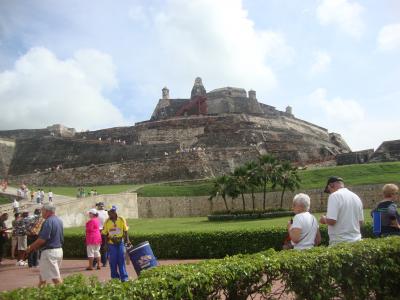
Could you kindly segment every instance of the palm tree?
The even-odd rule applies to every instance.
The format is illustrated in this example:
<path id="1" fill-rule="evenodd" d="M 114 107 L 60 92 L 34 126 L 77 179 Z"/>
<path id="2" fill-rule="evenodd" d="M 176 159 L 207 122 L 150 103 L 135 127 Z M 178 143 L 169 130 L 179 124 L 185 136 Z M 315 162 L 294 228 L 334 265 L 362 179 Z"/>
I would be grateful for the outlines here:
<path id="1" fill-rule="evenodd" d="M 263 186 L 263 210 L 265 210 L 266 200 L 266 192 L 268 183 L 272 183 L 272 187 L 274 188 L 276 184 L 276 178 L 278 166 L 278 162 L 275 156 L 267 154 L 259 157 L 259 172 L 261 180 L 261 182 Z"/>
<path id="2" fill-rule="evenodd" d="M 245 194 L 248 188 L 248 176 L 246 167 L 242 166 L 236 167 L 233 173 L 232 176 L 234 183 L 239 194 L 240 193 L 241 194 L 243 211 L 247 210 L 246 209 L 245 204 L 244 192 Z"/>
<path id="3" fill-rule="evenodd" d="M 297 167 L 293 167 L 290 162 L 286 161 L 279 166 L 278 170 L 277 183 L 282 189 L 280 204 L 280 208 L 282 208 L 283 204 L 283 197 L 286 190 L 287 189 L 294 191 L 295 189 L 300 187 L 300 178 L 297 172 Z"/>
<path id="4" fill-rule="evenodd" d="M 251 192 L 252 204 L 252 208 L 254 212 L 255 209 L 255 197 L 254 193 L 256 188 L 261 184 L 261 179 L 259 175 L 259 170 L 257 162 L 253 161 L 252 161 L 245 163 L 245 167 L 247 172 L 247 182 Z"/>
<path id="5" fill-rule="evenodd" d="M 211 201 L 214 197 L 218 197 L 220 195 L 223 199 L 226 209 L 228 212 L 230 211 L 226 200 L 226 196 L 229 195 L 230 191 L 232 188 L 232 180 L 230 176 L 224 174 L 218 177 L 214 177 L 212 181 L 213 185 L 209 199 Z"/>

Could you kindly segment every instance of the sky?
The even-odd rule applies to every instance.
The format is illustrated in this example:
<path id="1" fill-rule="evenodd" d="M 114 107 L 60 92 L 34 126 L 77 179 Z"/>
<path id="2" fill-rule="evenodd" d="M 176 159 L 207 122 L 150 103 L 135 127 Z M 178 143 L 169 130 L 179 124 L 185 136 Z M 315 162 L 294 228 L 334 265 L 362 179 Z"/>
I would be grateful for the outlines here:
<path id="1" fill-rule="evenodd" d="M 171 98 L 188 98 L 195 78 L 200 76 L 207 91 L 228 86 L 256 90 L 258 101 L 283 110 L 290 104 L 296 117 L 316 124 L 342 135 L 352 150 L 375 149 L 384 141 L 400 139 L 400 1 L 396 0 L 201 0 L 29 0 L 0 0 L 0 130 L 23 128 L 40 128 L 59 123 L 81 130 L 90 130 L 120 126 L 131 126 L 136 122 L 148 120 L 157 104 L 164 86 L 169 88 Z"/>

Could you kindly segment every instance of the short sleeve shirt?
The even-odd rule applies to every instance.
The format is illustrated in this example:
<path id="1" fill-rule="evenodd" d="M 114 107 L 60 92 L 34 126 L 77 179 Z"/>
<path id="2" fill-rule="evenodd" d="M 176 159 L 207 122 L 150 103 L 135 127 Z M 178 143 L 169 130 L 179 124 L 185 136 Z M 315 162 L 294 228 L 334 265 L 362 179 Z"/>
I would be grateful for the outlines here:
<path id="1" fill-rule="evenodd" d="M 123 237 L 124 232 L 128 231 L 128 227 L 124 218 L 122 217 L 118 217 L 116 221 L 114 223 L 111 219 L 107 219 L 103 226 L 102 234 L 106 235 L 110 238 L 114 237 L 121 238 Z M 111 243 L 112 245 L 112 241 L 108 241 Z"/>
<path id="2" fill-rule="evenodd" d="M 327 218 L 336 220 L 335 225 L 328 225 L 329 243 L 332 245 L 341 242 L 353 242 L 361 239 L 360 224 L 359 222 L 364 220 L 363 211 L 363 205 L 361 200 L 357 195 L 346 188 L 341 188 L 330 195 L 328 199 Z"/>
<path id="3" fill-rule="evenodd" d="M 60 218 L 54 215 L 46 219 L 43 224 L 39 233 L 39 238 L 47 241 L 43 248 L 61 248 L 64 240 L 63 228 L 63 224 Z"/>
<path id="4" fill-rule="evenodd" d="M 294 248 L 299 250 L 312 248 L 314 246 L 315 238 L 317 234 L 319 226 L 317 221 L 313 215 L 308 212 L 304 212 L 295 215 L 293 219 L 293 223 L 291 228 L 296 228 L 301 229 L 300 241 L 295 244 L 293 243 Z"/>

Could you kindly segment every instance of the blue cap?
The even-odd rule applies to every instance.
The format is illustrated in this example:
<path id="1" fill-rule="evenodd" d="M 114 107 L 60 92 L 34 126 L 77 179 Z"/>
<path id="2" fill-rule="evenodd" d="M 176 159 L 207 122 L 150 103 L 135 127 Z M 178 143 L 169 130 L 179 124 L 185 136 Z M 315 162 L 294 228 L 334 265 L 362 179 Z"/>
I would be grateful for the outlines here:
<path id="1" fill-rule="evenodd" d="M 117 211 L 117 207 L 114 205 L 113 204 L 109 210 L 112 211 Z"/>

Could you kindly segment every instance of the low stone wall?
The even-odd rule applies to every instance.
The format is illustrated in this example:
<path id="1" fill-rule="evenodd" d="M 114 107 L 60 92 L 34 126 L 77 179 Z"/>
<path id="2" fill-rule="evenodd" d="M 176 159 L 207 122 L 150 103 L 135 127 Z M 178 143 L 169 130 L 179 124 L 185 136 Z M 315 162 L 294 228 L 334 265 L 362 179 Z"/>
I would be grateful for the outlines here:
<path id="1" fill-rule="evenodd" d="M 212 201 L 208 200 L 208 196 L 201 196 L 197 197 L 138 197 L 138 218 L 145 218 L 183 217 L 200 216 L 205 216 L 214 211 L 226 210 L 222 197 L 214 198 Z M 301 192 L 308 194 L 311 198 L 311 211 L 326 211 L 328 194 L 323 193 L 322 189 L 304 190 L 299 190 L 295 192 L 286 192 L 284 196 L 283 203 L 284 208 L 291 208 L 294 195 Z M 349 187 L 348 188 L 360 196 L 363 202 L 365 208 L 373 208 L 382 198 L 382 190 L 383 184 L 376 184 L 374 185 L 368 185 Z M 276 208 L 280 206 L 280 202 L 281 192 L 269 192 L 266 198 L 266 208 Z M 234 209 L 242 209 L 242 200 L 240 196 L 232 202 L 231 198 L 227 198 L 228 206 Z M 257 192 L 255 200 L 255 209 L 262 209 L 263 203 L 263 194 Z M 245 194 L 245 201 L 246 209 L 252 209 L 251 194 Z"/>
<path id="2" fill-rule="evenodd" d="M 97 202 L 104 202 L 106 208 L 112 205 L 117 205 L 117 210 L 124 218 L 138 219 L 137 193 L 124 193 L 120 194 L 100 195 L 91 197 L 81 198 L 67 202 L 61 203 L 56 206 L 56 213 L 63 221 L 65 228 L 80 226 L 84 226 L 88 218 L 86 213 L 90 208 L 94 208 Z"/>

